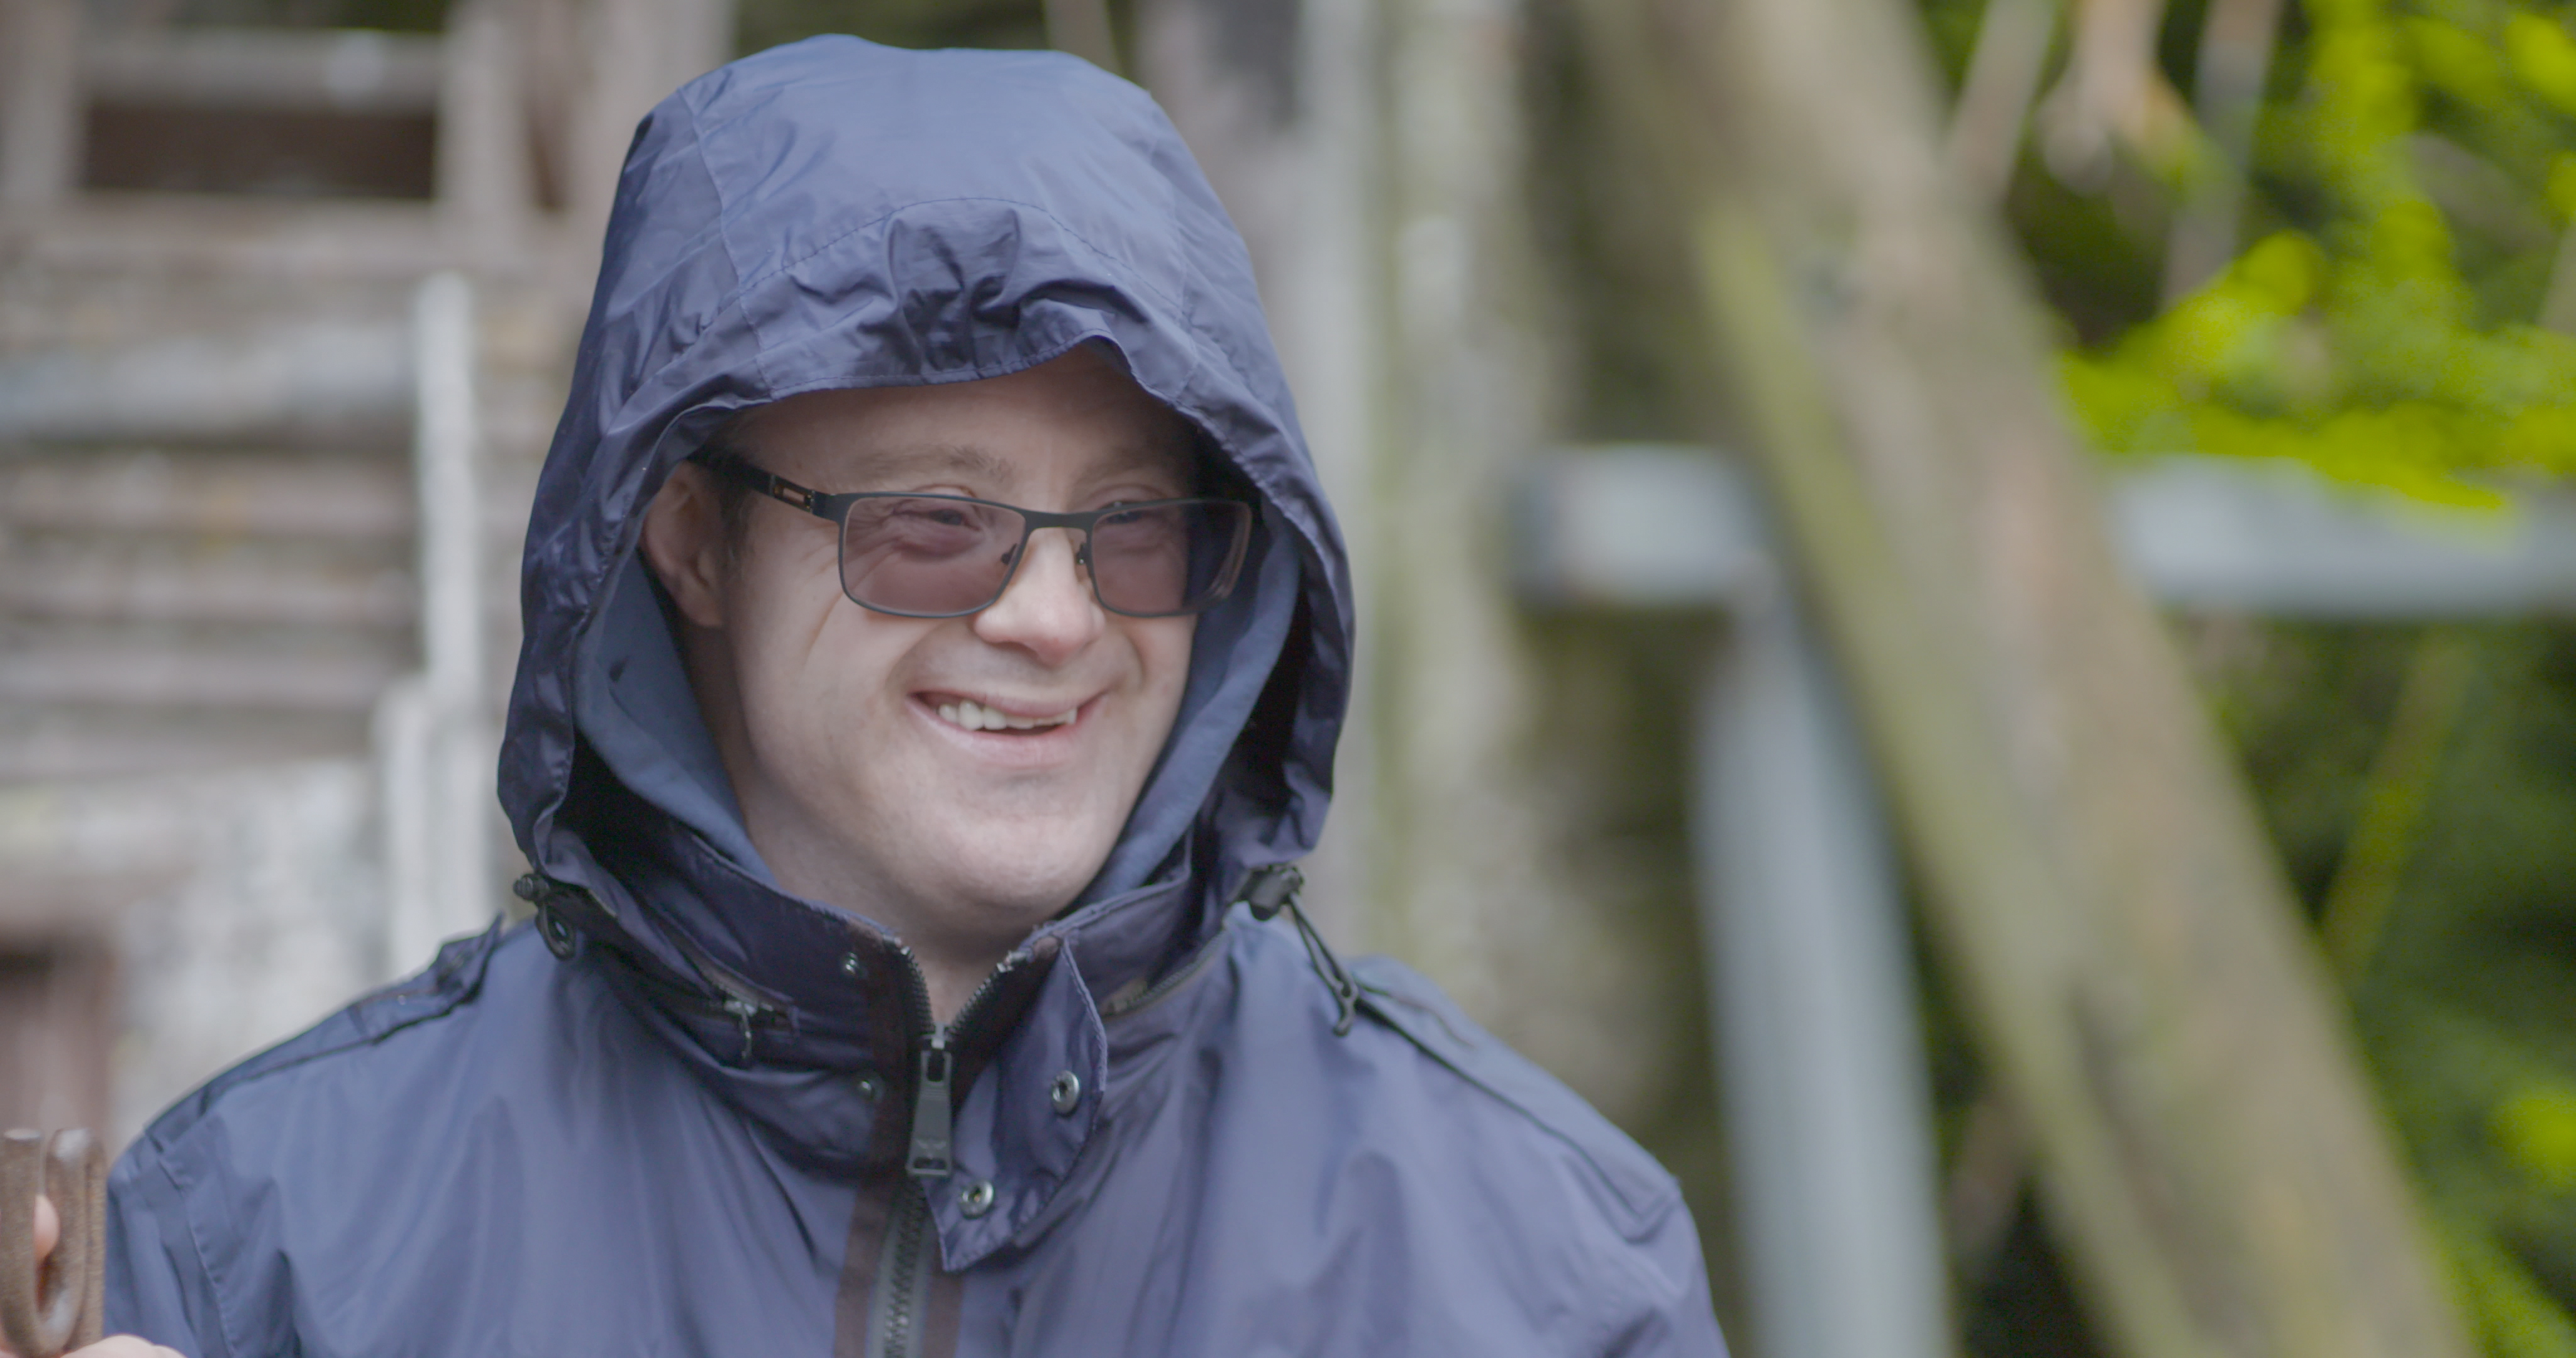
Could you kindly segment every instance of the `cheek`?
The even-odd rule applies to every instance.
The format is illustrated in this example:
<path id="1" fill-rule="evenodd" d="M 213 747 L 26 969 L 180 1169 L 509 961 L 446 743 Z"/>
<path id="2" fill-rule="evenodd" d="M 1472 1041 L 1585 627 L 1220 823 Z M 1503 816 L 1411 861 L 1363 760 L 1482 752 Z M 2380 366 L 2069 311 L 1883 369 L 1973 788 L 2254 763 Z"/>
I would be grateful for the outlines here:
<path id="1" fill-rule="evenodd" d="M 1197 618 L 1193 617 L 1131 620 L 1129 636 L 1139 660 L 1145 698 L 1143 710 L 1155 728 L 1153 746 L 1158 752 L 1175 717 L 1188 680 Z"/>
<path id="2" fill-rule="evenodd" d="M 762 744 L 782 752 L 829 745 L 835 732 L 845 731 L 871 717 L 886 698 L 889 677 L 912 642 L 919 626 L 867 613 L 841 596 L 835 578 L 810 578 L 764 592 L 758 584 L 738 592 L 728 629 L 740 670 L 743 703 Z"/>

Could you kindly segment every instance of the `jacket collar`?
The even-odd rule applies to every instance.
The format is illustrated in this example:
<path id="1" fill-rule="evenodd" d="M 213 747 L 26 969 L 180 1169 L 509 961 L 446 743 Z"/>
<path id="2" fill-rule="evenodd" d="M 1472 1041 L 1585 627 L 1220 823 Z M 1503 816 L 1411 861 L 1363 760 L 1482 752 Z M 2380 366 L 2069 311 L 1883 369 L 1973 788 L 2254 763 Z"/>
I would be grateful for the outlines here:
<path id="1" fill-rule="evenodd" d="M 1109 1077 L 1102 997 L 1135 994 L 1195 957 L 1216 918 L 1185 854 L 1152 883 L 1093 904 L 1041 928 L 1009 956 L 950 1029 L 934 1030 L 909 951 L 869 922 L 787 895 L 741 868 L 686 827 L 608 778 L 583 819 L 592 854 L 615 872 L 594 891 L 552 882 L 539 892 L 540 926 L 569 964 L 594 972 L 620 993 L 706 1085 L 760 1129 L 782 1154 L 827 1173 L 863 1176 L 903 1172 L 924 1090 L 923 1056 L 935 1031 L 948 1049 L 951 1173 L 925 1184 L 950 1268 L 963 1268 L 1002 1246 L 1043 1211 L 1098 1128 L 1099 1096 Z"/>

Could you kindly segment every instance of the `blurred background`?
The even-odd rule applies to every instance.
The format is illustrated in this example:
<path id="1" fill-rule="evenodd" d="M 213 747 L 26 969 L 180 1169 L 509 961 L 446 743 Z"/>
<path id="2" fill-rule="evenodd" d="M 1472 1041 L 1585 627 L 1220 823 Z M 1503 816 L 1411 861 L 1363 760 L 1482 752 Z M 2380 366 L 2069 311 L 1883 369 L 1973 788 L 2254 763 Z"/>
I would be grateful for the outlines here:
<path id="1" fill-rule="evenodd" d="M 2576 6 L 2521 0 L 0 0 L 0 1122 L 105 1127 L 118 1145 L 191 1086 L 504 911 L 517 863 L 489 778 L 516 637 L 516 554 L 633 120 L 677 83 L 730 57 L 826 31 L 915 46 L 1060 47 L 1140 82 L 1170 111 L 1242 229 L 1362 586 L 1364 676 L 1306 906 L 1339 947 L 1401 955 L 1639 1139 L 1684 1182 L 1736 1350 L 1759 1358 L 2371 1352 L 2576 1358 L 2576 568 L 2576 33 Z M 1891 615 L 1952 639 L 1894 665 L 1869 629 Z M 1986 786 L 2017 850 L 1954 851 Z M 1866 490 L 1835 520 L 1824 465 Z"/>

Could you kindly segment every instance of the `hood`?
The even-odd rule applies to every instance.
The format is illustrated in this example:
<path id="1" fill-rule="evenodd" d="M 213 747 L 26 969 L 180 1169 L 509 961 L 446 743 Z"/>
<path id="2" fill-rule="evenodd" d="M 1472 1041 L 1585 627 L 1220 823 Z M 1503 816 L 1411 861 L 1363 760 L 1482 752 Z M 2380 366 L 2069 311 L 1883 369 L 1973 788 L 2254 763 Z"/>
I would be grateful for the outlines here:
<path id="1" fill-rule="evenodd" d="M 815 390 L 978 380 L 1030 368 L 1085 342 L 1102 346 L 1144 389 L 1190 420 L 1256 492 L 1262 511 L 1243 586 L 1199 623 L 1185 698 L 1170 740 L 1106 866 L 1070 912 L 1040 929 L 1035 956 L 1076 955 L 1085 994 L 1140 981 L 1206 935 L 1249 871 L 1304 855 L 1319 834 L 1349 681 L 1352 626 L 1346 558 L 1296 422 L 1239 237 L 1169 122 L 1138 88 L 1064 54 L 902 50 L 831 36 L 770 50 L 699 78 L 663 102 L 641 123 L 622 176 L 568 402 L 539 481 L 523 558 L 523 641 L 502 752 L 501 797 L 521 847 L 543 878 L 588 897 L 580 929 L 717 1000 L 755 996 L 789 1046 L 742 1029 L 740 1059 L 847 1063 L 882 1045 L 883 997 L 853 1000 L 850 977 L 882 980 L 875 955 L 842 948 L 884 929 L 779 891 L 749 843 L 680 665 L 658 592 L 635 553 L 643 513 L 667 474 L 734 411 Z"/>

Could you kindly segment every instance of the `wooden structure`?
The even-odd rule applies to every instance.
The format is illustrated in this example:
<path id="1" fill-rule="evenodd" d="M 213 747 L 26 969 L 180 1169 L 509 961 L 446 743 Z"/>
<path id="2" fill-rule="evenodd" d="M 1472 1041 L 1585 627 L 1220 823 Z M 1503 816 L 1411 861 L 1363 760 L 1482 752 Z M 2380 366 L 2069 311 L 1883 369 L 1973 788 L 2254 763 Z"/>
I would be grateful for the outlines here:
<path id="1" fill-rule="evenodd" d="M 385 976 L 421 963 L 436 939 L 491 913 L 508 878 L 489 787 L 491 720 L 514 643 L 516 539 L 632 122 L 654 99 L 725 55 L 732 15 L 722 0 L 458 0 L 443 34 L 136 23 L 76 0 L 0 0 L 0 1123 L 101 1125 L 119 1139 L 187 1085 Z"/>

